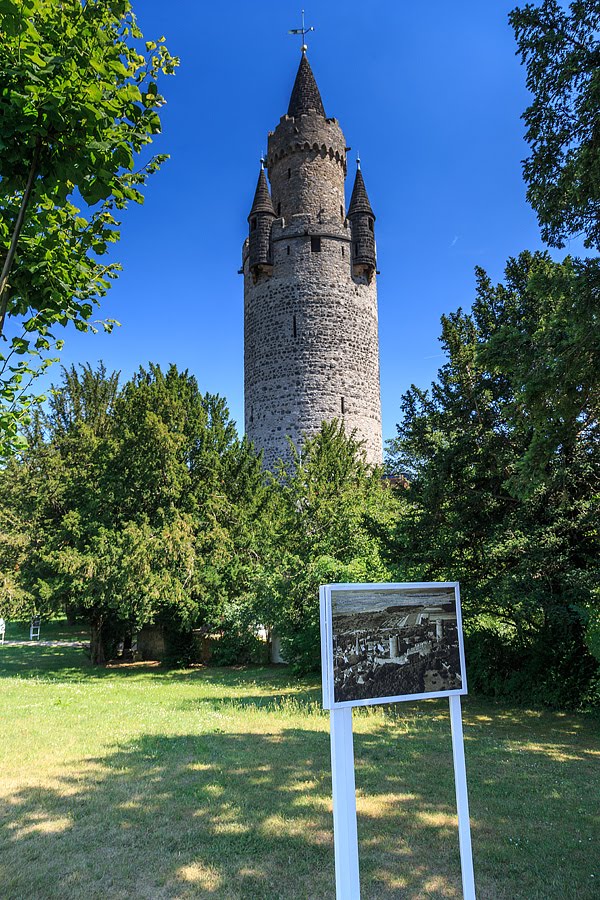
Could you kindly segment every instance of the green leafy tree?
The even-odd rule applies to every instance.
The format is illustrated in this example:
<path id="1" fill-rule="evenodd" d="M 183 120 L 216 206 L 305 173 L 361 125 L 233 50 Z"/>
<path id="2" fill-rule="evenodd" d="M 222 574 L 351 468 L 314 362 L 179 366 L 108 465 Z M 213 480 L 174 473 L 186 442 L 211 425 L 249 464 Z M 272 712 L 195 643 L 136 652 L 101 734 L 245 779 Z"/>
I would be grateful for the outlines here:
<path id="1" fill-rule="evenodd" d="M 600 260 L 574 260 L 567 258 L 561 263 L 552 262 L 546 254 L 522 254 L 520 259 L 508 262 L 506 288 L 493 287 L 484 274 L 480 275 L 478 309 L 486 303 L 500 311 L 483 336 L 479 355 L 485 367 L 497 377 L 504 376 L 511 389 L 510 415 L 512 426 L 520 435 L 524 451 L 517 463 L 511 488 L 518 497 L 530 496 L 542 485 L 563 486 L 572 496 L 577 484 L 582 496 L 591 496 L 598 485 L 598 448 L 600 440 L 600 313 L 598 303 L 600 296 Z"/>
<path id="2" fill-rule="evenodd" d="M 73 365 L 68 369 L 62 368 L 62 386 L 52 391 L 52 399 L 43 416 L 38 416 L 37 424 L 44 423 L 46 432 L 57 440 L 64 438 L 79 424 L 84 423 L 92 428 L 97 434 L 106 434 L 110 426 L 111 418 L 119 391 L 120 372 L 108 373 L 104 364 L 101 361 L 95 371 L 89 364 L 83 364 L 78 367 Z"/>
<path id="3" fill-rule="evenodd" d="M 304 443 L 301 454 L 295 451 L 290 465 L 282 467 L 272 488 L 276 499 L 271 528 L 270 554 L 263 565 L 262 583 L 257 592 L 262 621 L 280 632 L 285 656 L 299 672 L 317 668 L 320 652 L 318 587 L 322 583 L 385 581 L 398 569 L 385 556 L 383 535 L 398 512 L 398 500 L 382 479 L 382 471 L 366 465 L 360 445 L 353 436 L 347 436 L 340 422 L 323 423 L 320 433 Z"/>
<path id="4" fill-rule="evenodd" d="M 590 654 L 597 625 L 599 467 L 597 345 L 586 332 L 597 314 L 589 292 L 589 264 L 571 262 L 555 263 L 545 254 L 524 254 L 507 265 L 505 283 L 494 286 L 479 269 L 477 297 L 470 314 L 456 313 L 443 318 L 442 343 L 449 359 L 427 393 L 414 387 L 403 398 L 404 417 L 391 448 L 392 466 L 410 473 L 409 515 L 398 522 L 396 544 L 416 577 L 460 579 L 463 584 L 467 627 L 470 633 L 471 665 L 476 687 L 559 704 L 579 704 L 597 670 Z"/>
<path id="5" fill-rule="evenodd" d="M 173 636 L 186 634 L 195 626 L 230 636 L 229 652 L 252 639 L 253 609 L 253 573 L 256 566 L 260 513 L 267 495 L 260 461 L 246 441 L 239 439 L 223 398 L 200 393 L 195 379 L 187 373 L 152 365 L 142 369 L 119 391 L 117 374 L 84 366 L 63 371 L 63 384 L 53 391 L 47 412 L 37 414 L 27 447 L 0 475 L 0 561 L 6 574 L 4 591 L 13 612 L 26 606 L 39 612 L 67 611 L 85 617 L 91 626 L 92 661 L 101 664 L 115 639 L 151 623 L 162 622 Z M 19 525 L 11 541 L 9 527 L 16 519 Z"/>
<path id="6" fill-rule="evenodd" d="M 98 438 L 107 435 L 111 413 L 118 391 L 118 373 L 108 374 L 101 363 L 96 372 L 88 366 L 64 370 L 62 387 L 53 389 L 49 408 L 35 410 L 25 446 L 9 459 L 0 472 L 0 599 L 5 617 L 24 618 L 36 613 L 51 615 L 58 611 L 69 614 L 78 607 L 78 595 L 69 589 L 66 576 L 50 563 L 62 519 L 73 520 L 76 509 L 88 508 L 92 518 L 102 506 L 100 497 L 94 506 L 86 482 L 98 487 L 100 471 L 94 461 Z"/>
<path id="7" fill-rule="evenodd" d="M 165 100 L 158 91 L 159 76 L 172 73 L 179 61 L 170 55 L 162 41 L 144 43 L 128 0 L 0 0 L 0 290 L 0 335 L 5 346 L 0 356 L 0 453 L 7 454 L 20 445 L 19 424 L 24 421 L 33 398 L 30 383 L 52 360 L 52 354 L 63 346 L 54 329 L 72 323 L 80 330 L 94 330 L 93 311 L 119 270 L 118 262 L 106 261 L 110 246 L 120 238 L 118 215 L 130 201 L 143 203 L 142 186 L 167 156 L 139 157 L 160 130 L 159 110 Z M 112 321 L 100 323 L 110 331 Z"/>
<path id="8" fill-rule="evenodd" d="M 171 367 L 165 374 L 155 365 L 139 372 L 125 388 L 115 408 L 115 426 L 121 440 L 114 466 L 114 482 L 110 489 L 127 518 L 133 518 L 142 512 L 154 522 L 176 514 L 185 514 L 192 523 L 197 564 L 190 598 L 194 613 L 181 619 L 181 625 L 187 627 L 192 623 L 212 634 L 228 635 L 243 642 L 250 633 L 252 614 L 252 578 L 257 555 L 258 537 L 262 532 L 262 513 L 268 501 L 260 461 L 246 440 L 240 440 L 224 399 L 214 395 L 199 393 L 196 379 Z"/>
<path id="9" fill-rule="evenodd" d="M 205 632 L 221 636 L 215 648 L 215 661 L 226 664 L 251 661 L 261 649 L 255 633 L 262 621 L 257 611 L 257 577 L 270 548 L 272 514 L 274 499 L 266 483 L 261 461 L 246 438 L 239 439 L 223 398 L 205 395 L 206 429 L 194 449 L 190 468 L 197 509 L 199 553 L 203 561 L 199 582 L 200 623 Z"/>
<path id="10" fill-rule="evenodd" d="M 513 11 L 510 16 L 522 60 L 527 68 L 527 86 L 534 98 L 523 117 L 527 127 L 526 138 L 531 148 L 531 154 L 524 164 L 524 177 L 528 186 L 527 197 L 538 217 L 544 239 L 551 245 L 562 247 L 569 235 L 584 234 L 586 247 L 600 249 L 600 9 L 597 0 L 574 0 L 566 10 L 557 0 L 544 0 L 537 7 L 529 3 Z"/>
<path id="11" fill-rule="evenodd" d="M 173 609 L 181 619 L 191 615 L 190 593 L 194 572 L 194 526 L 181 500 L 181 486 L 185 481 L 185 460 L 178 455 L 179 442 L 171 439 L 160 410 L 136 417 L 118 394 L 116 374 L 108 375 L 102 366 L 94 373 L 88 366 L 63 372 L 63 385 L 53 392 L 48 414 L 37 414 L 37 440 L 31 439 L 20 463 L 20 479 L 24 489 L 20 505 L 29 528 L 29 542 L 23 561 L 21 579 L 37 608 L 43 611 L 74 610 L 90 622 L 93 663 L 102 663 L 112 639 L 154 620 L 164 606 Z M 127 424 L 136 429 L 145 447 L 152 441 L 147 458 L 160 459 L 177 478 L 162 479 L 152 487 L 152 503 L 141 492 L 144 486 L 133 477 L 127 484 L 128 472 L 139 470 L 139 451 L 134 459 Z M 140 491 L 137 505 L 131 496 Z M 122 471 L 124 459 L 131 468 Z"/>
<path id="12" fill-rule="evenodd" d="M 24 585 L 22 578 L 22 568 L 30 550 L 31 532 L 23 513 L 23 495 L 24 489 L 23 466 L 15 459 L 11 459 L 0 473 L 0 617 L 20 619 L 27 618 L 35 609 L 33 597 Z"/>

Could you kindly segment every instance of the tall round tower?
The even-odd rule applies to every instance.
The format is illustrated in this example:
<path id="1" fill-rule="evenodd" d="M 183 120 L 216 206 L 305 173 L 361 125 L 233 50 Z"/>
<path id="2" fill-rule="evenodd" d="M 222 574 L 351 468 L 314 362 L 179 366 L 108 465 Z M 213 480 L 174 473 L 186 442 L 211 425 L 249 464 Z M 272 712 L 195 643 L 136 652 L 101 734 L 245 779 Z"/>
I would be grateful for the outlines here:
<path id="1" fill-rule="evenodd" d="M 374 216 L 359 167 L 348 212 L 345 205 L 346 141 L 337 120 L 326 116 L 317 84 L 303 50 L 287 113 L 268 137 L 267 167 L 271 192 L 262 169 L 249 218 L 249 235 L 243 247 L 245 367 L 245 425 L 247 435 L 264 454 L 265 467 L 272 468 L 279 458 L 289 458 L 288 436 L 299 448 L 304 437 L 316 434 L 324 421 L 339 420 L 364 443 L 365 456 L 371 464 L 381 464 L 382 452 Z"/>

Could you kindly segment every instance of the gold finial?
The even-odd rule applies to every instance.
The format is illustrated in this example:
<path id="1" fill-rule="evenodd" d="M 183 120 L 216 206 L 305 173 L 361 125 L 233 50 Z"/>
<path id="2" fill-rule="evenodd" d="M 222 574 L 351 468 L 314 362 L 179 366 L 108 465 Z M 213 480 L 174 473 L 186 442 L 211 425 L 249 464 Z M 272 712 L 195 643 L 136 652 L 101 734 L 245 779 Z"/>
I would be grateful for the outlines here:
<path id="1" fill-rule="evenodd" d="M 313 26 L 311 26 L 308 28 L 305 27 L 305 12 L 303 8 L 301 12 L 302 18 L 302 28 L 289 30 L 287 34 L 300 35 L 302 39 L 301 51 L 304 55 L 308 48 L 305 42 L 305 36 L 306 34 L 315 30 Z"/>

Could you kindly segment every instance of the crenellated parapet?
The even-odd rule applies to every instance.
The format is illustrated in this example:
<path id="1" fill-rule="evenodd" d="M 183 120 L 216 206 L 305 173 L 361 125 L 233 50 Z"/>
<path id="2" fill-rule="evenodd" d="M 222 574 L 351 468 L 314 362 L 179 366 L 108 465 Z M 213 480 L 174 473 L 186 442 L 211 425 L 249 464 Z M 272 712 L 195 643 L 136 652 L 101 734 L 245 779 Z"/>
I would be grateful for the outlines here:
<path id="1" fill-rule="evenodd" d="M 344 184 L 346 173 L 346 141 L 337 120 L 325 118 L 314 109 L 296 118 L 284 116 L 275 130 L 269 134 L 266 163 L 272 190 L 273 203 L 277 215 L 288 219 L 299 210 L 318 216 L 334 216 L 341 220 L 345 217 Z"/>
<path id="2" fill-rule="evenodd" d="M 333 158 L 343 167 L 346 175 L 346 147 L 344 135 L 336 118 L 325 118 L 312 110 L 297 119 L 285 115 L 281 118 L 278 127 L 268 135 L 268 150 L 266 163 L 269 170 L 281 159 L 294 153 L 306 152 L 311 150 L 323 156 L 328 155 Z"/>

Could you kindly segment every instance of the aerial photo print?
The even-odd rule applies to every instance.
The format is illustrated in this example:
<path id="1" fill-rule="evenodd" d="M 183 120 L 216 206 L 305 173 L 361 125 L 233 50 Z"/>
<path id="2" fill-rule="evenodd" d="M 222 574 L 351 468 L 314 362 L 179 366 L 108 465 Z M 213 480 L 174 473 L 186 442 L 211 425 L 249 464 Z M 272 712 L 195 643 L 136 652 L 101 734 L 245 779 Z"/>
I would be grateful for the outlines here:
<path id="1" fill-rule="evenodd" d="M 331 598 L 334 701 L 338 703 L 429 694 L 437 695 L 461 690 L 463 686 L 461 640 L 457 618 L 457 599 L 455 586 L 434 586 L 424 585 L 381 589 L 337 590 L 332 585 Z"/>

